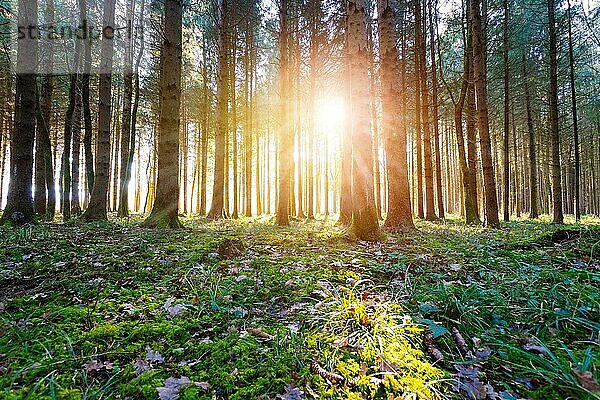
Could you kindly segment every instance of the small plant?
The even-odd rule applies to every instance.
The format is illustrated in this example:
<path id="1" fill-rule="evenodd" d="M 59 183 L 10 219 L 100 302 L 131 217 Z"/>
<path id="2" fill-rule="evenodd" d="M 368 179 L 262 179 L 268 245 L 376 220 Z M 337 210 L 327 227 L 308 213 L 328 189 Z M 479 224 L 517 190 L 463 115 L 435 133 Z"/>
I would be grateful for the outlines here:
<path id="1" fill-rule="evenodd" d="M 329 292 L 312 322 L 314 327 L 322 331 L 323 339 L 327 346 L 320 349 L 326 365 L 332 372 L 326 373 L 326 369 L 315 363 L 312 370 L 327 380 L 345 383 L 346 388 L 340 388 L 332 393 L 345 396 L 361 395 L 371 398 L 388 398 L 392 395 L 400 395 L 406 398 L 413 396 L 423 399 L 434 399 L 440 397 L 438 381 L 445 376 L 444 372 L 428 362 L 420 347 L 422 340 L 423 328 L 414 322 L 410 316 L 405 315 L 402 306 L 385 295 L 357 289 L 364 286 L 358 281 L 353 288 L 341 287 Z"/>

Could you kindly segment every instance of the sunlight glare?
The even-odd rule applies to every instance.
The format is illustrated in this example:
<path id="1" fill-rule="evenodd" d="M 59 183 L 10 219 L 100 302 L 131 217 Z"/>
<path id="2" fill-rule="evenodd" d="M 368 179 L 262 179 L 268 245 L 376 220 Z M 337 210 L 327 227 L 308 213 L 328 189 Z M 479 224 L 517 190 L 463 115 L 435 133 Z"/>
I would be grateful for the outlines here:
<path id="1" fill-rule="evenodd" d="M 346 109 L 344 101 L 339 98 L 330 98 L 322 98 L 317 104 L 317 128 L 327 135 L 332 135 L 339 131 L 346 117 Z"/>

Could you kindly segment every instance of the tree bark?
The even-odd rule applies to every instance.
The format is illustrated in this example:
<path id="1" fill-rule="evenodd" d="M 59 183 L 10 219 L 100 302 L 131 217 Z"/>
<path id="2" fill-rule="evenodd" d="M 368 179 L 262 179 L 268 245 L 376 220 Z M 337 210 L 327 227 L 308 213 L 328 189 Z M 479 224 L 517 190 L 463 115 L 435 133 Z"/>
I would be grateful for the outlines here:
<path id="1" fill-rule="evenodd" d="M 557 78 L 558 74 L 557 49 L 557 39 L 555 21 L 555 0 L 547 0 L 550 44 L 549 53 L 550 62 L 549 77 L 549 114 L 551 155 L 552 187 L 553 219 L 554 223 L 561 224 L 564 222 L 563 211 L 561 173 L 560 150 L 560 137 L 558 121 L 558 87 Z"/>
<path id="2" fill-rule="evenodd" d="M 277 207 L 276 224 L 279 226 L 289 226 L 290 181 L 292 171 L 293 131 L 290 125 L 291 116 L 289 99 L 290 91 L 289 62 L 290 54 L 289 0 L 281 0 L 280 13 L 279 52 L 280 50 L 279 62 L 280 114 L 279 147 L 278 151 L 279 155 L 278 203 Z"/>
<path id="3" fill-rule="evenodd" d="M 350 0 L 347 2 L 348 52 L 350 71 L 351 114 L 352 156 L 352 186 L 353 208 L 352 229 L 358 240 L 377 241 L 380 237 L 380 231 L 375 207 L 373 173 L 372 134 L 370 127 L 367 38 L 367 30 L 364 0 Z"/>
<path id="4" fill-rule="evenodd" d="M 503 213 L 504 221 L 508 222 L 510 219 L 509 201 L 510 183 L 510 176 L 509 143 L 509 121 L 510 89 L 508 56 L 509 56 L 508 30 L 509 22 L 509 11 L 508 0 L 503 0 L 504 13 L 503 28 L 503 58 L 504 80 L 504 126 L 503 149 Z"/>
<path id="5" fill-rule="evenodd" d="M 388 211 L 385 223 L 386 227 L 395 230 L 404 230 L 414 228 L 411 205 L 407 160 L 407 132 L 404 117 L 405 92 L 404 81 L 400 79 L 400 65 L 397 44 L 397 36 L 395 28 L 395 12 L 390 0 L 379 0 L 377 5 L 378 17 L 379 42 L 383 107 L 383 135 L 385 139 L 387 160 L 387 173 L 389 178 L 388 189 Z M 401 62 L 404 63 L 404 56 Z"/>
<path id="6" fill-rule="evenodd" d="M 142 224 L 146 227 L 159 227 L 178 228 L 182 226 L 178 216 L 179 194 L 179 139 L 181 95 L 182 45 L 182 0 L 166 0 L 164 10 L 164 39 L 161 51 L 161 60 L 160 64 L 162 68 L 160 83 L 161 106 L 159 126 L 158 165 L 158 171 L 155 200 L 151 214 Z"/>
<path id="7" fill-rule="evenodd" d="M 473 66 L 475 77 L 475 91 L 477 103 L 477 113 L 483 174 L 485 198 L 485 209 L 486 225 L 493 227 L 499 226 L 498 205 L 493 163 L 489 126 L 489 120 L 487 102 L 485 54 L 486 50 L 484 46 L 484 28 L 480 12 L 480 0 L 469 0 L 471 4 L 471 9 L 473 29 Z"/>
<path id="8" fill-rule="evenodd" d="M 439 123 L 438 88 L 436 56 L 436 48 L 435 43 L 437 24 L 437 9 L 432 0 L 428 3 L 430 4 L 429 18 L 431 58 L 432 62 L 432 84 L 433 110 L 434 145 L 435 165 L 436 189 L 437 198 L 438 214 L 440 219 L 445 219 L 445 210 L 443 193 L 441 160 Z"/>
<path id="9" fill-rule="evenodd" d="M 214 175 L 211 207 L 207 217 L 211 219 L 220 219 L 225 217 L 224 199 L 225 179 L 225 161 L 226 145 L 225 141 L 228 134 L 228 109 L 229 87 L 228 77 L 229 73 L 229 44 L 228 31 L 229 27 L 228 16 L 229 9 L 228 0 L 218 0 L 217 9 L 218 33 L 218 61 L 217 84 L 217 125 L 215 137 Z"/>
<path id="10" fill-rule="evenodd" d="M 128 171 L 131 161 L 129 156 L 131 147 L 132 113 L 133 79 L 133 34 L 134 12 L 134 4 L 133 0 L 127 0 L 127 35 L 125 39 L 124 84 L 123 96 L 122 101 L 123 105 L 123 109 L 120 137 L 120 166 L 119 173 L 120 190 L 118 210 L 118 216 L 124 218 L 129 216 L 129 199 L 128 192 L 129 182 Z"/>
<path id="11" fill-rule="evenodd" d="M 17 70 L 16 79 L 14 127 L 11 131 L 10 152 L 10 179 L 5 209 L 0 220 L 0 224 L 11 219 L 17 223 L 24 223 L 33 222 L 35 218 L 32 193 L 35 129 L 36 120 L 30 116 L 35 116 L 37 99 L 36 92 L 36 77 L 35 70 L 37 62 L 38 45 L 37 40 L 30 38 L 18 40 L 17 49 Z M 37 0 L 18 0 L 18 22 L 20 26 L 37 25 Z"/>
<path id="12" fill-rule="evenodd" d="M 567 7 L 569 51 L 569 65 L 570 77 L 571 99 L 571 106 L 573 122 L 574 144 L 574 166 L 575 170 L 574 183 L 574 208 L 576 221 L 579 222 L 581 218 L 581 210 L 580 181 L 581 175 L 580 154 L 579 135 L 577 111 L 577 103 L 575 81 L 574 54 L 573 50 L 572 27 L 571 5 L 569 0 L 567 0 L 568 9 Z"/>
<path id="13" fill-rule="evenodd" d="M 101 46 L 101 74 L 99 80 L 98 128 L 98 139 L 96 149 L 94 184 L 87 209 L 82 216 L 83 220 L 88 222 L 92 221 L 107 220 L 107 202 L 108 188 L 110 177 L 110 163 L 111 135 L 110 131 L 111 117 L 111 90 L 113 54 L 113 40 L 108 40 L 103 38 Z M 114 26 L 115 12 L 115 0 L 107 0 L 104 4 L 104 26 Z"/>

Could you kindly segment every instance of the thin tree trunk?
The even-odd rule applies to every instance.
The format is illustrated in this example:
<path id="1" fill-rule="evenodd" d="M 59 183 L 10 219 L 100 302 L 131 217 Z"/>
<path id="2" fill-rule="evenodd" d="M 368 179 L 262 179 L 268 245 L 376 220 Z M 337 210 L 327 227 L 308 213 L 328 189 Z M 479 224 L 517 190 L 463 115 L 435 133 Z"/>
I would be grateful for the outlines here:
<path id="1" fill-rule="evenodd" d="M 134 4 L 133 0 L 127 0 L 127 35 L 125 39 L 125 58 L 124 73 L 123 108 L 120 141 L 120 192 L 118 210 L 118 216 L 122 218 L 129 216 L 129 199 L 128 192 L 129 182 L 128 169 L 130 172 L 130 165 L 131 161 L 129 156 L 131 147 L 132 115 L 133 75 L 133 40 Z"/>
<path id="2" fill-rule="evenodd" d="M 280 7 L 280 21 L 279 44 L 280 55 L 279 63 L 280 113 L 279 150 L 279 161 L 278 200 L 276 222 L 277 226 L 285 226 L 289 225 L 290 182 L 292 172 L 293 142 L 293 131 L 290 125 L 290 119 L 291 115 L 289 98 L 290 92 L 289 64 L 290 52 L 289 0 L 281 0 Z"/>
<path id="3" fill-rule="evenodd" d="M 228 0 L 218 0 L 217 13 L 218 29 L 219 33 L 218 38 L 218 61 L 217 84 L 217 126 L 215 136 L 214 175 L 211 207 L 207 218 L 218 219 L 225 217 L 224 197 L 225 181 L 225 167 L 226 137 L 228 134 L 228 109 L 229 87 L 228 77 L 229 75 L 229 43 Z"/>
<path id="4" fill-rule="evenodd" d="M 510 180 L 509 142 L 509 123 L 510 89 L 508 56 L 509 54 L 508 31 L 509 21 L 509 13 L 508 0 L 503 0 L 504 13 L 503 30 L 503 58 L 504 80 L 504 120 L 503 155 L 503 213 L 504 221 L 508 222 L 510 218 L 509 202 Z"/>
<path id="5" fill-rule="evenodd" d="M 560 137 L 558 119 L 558 87 L 557 78 L 558 74 L 557 49 L 557 42 L 555 20 L 555 0 L 547 0 L 548 10 L 549 25 L 550 47 L 549 52 L 550 62 L 549 79 L 550 83 L 549 88 L 549 113 L 551 152 L 552 186 L 553 222 L 559 224 L 564 223 L 563 211 L 561 176 L 560 149 Z"/>
<path id="6" fill-rule="evenodd" d="M 574 203 L 576 221 L 579 222 L 581 218 L 581 212 L 580 179 L 581 175 L 580 154 L 579 136 L 577 110 L 577 105 L 575 81 L 574 62 L 572 31 L 572 26 L 571 5 L 569 0 L 567 0 L 568 7 L 567 9 L 569 49 L 569 59 L 570 81 L 573 125 L 574 137 L 574 160 L 575 164 L 574 195 Z"/>
<path id="7" fill-rule="evenodd" d="M 110 151 L 111 135 L 110 131 L 111 115 L 111 90 L 113 54 L 113 40 L 109 40 L 103 39 L 101 47 L 101 74 L 99 80 L 98 128 L 98 140 L 96 150 L 94 184 L 89 203 L 87 208 L 82 217 L 83 221 L 95 221 L 107 219 L 107 200 L 108 188 L 110 177 Z M 107 0 L 104 4 L 104 26 L 114 26 L 115 4 L 115 0 Z"/>
<path id="8" fill-rule="evenodd" d="M 479 133 L 484 185 L 485 203 L 485 210 L 486 224 L 493 227 L 499 226 L 498 205 L 492 155 L 487 104 L 485 52 L 484 41 L 484 24 L 481 17 L 479 0 L 469 0 L 471 4 L 471 9 L 473 28 L 473 63 L 475 78 L 475 91 L 477 102 L 477 112 Z"/>
<path id="9" fill-rule="evenodd" d="M 439 125 L 438 88 L 435 41 L 437 24 L 437 4 L 432 4 L 434 0 L 430 0 L 429 4 L 430 6 L 429 19 L 431 55 L 432 63 L 432 86 L 433 108 L 434 145 L 437 202 L 439 218 L 445 219 L 445 212 L 442 180 L 442 176 Z"/>
<path id="10" fill-rule="evenodd" d="M 420 43 L 419 48 L 420 85 L 421 87 L 421 106 L 423 130 L 423 163 L 425 182 L 425 219 L 431 221 L 436 219 L 434 200 L 433 173 L 431 135 L 429 116 L 429 91 L 427 81 L 426 42 L 425 32 L 426 20 L 424 2 L 422 8 L 420 0 L 415 0 L 415 10 L 416 30 L 418 34 L 417 39 Z"/>

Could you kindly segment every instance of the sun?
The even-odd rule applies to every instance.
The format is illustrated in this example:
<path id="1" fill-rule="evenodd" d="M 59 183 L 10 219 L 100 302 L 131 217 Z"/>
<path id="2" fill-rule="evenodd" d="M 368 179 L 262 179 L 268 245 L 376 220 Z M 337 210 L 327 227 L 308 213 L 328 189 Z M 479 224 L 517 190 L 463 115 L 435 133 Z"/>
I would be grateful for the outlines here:
<path id="1" fill-rule="evenodd" d="M 317 103 L 317 128 L 327 135 L 333 135 L 340 131 L 346 118 L 346 109 L 344 101 L 340 98 L 335 97 L 321 98 Z"/>

